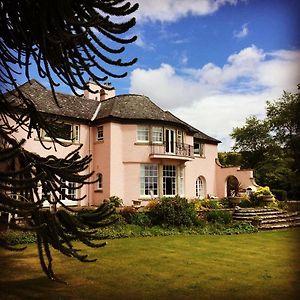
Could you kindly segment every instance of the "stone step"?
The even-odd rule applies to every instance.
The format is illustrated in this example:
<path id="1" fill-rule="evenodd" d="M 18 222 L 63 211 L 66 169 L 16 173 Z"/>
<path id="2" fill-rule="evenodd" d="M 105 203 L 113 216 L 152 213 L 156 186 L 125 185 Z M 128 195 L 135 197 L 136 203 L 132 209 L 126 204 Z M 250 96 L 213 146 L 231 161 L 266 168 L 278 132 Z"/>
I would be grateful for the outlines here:
<path id="1" fill-rule="evenodd" d="M 300 226 L 300 222 L 298 221 L 299 222 L 291 223 L 284 223 L 273 225 L 267 224 L 263 224 L 258 227 L 259 230 L 268 230 L 281 229 L 293 227 L 298 227 Z"/>
<path id="2" fill-rule="evenodd" d="M 232 214 L 235 216 L 258 216 L 271 215 L 275 215 L 284 213 L 285 212 L 281 211 L 275 210 L 277 211 L 267 211 L 269 212 L 264 211 L 260 212 L 262 211 L 254 212 L 239 212 L 241 211 L 235 212 Z"/>
<path id="3" fill-rule="evenodd" d="M 292 222 L 290 223 L 296 222 L 300 222 L 300 217 L 285 217 L 287 218 L 271 219 L 266 219 L 261 221 L 261 224 L 274 224 L 288 222 Z"/>
<path id="4" fill-rule="evenodd" d="M 241 208 L 241 209 L 234 211 L 236 212 L 249 213 L 266 212 L 275 212 L 279 211 L 278 209 L 266 208 Z"/>
<path id="5" fill-rule="evenodd" d="M 259 216 L 262 220 L 275 219 L 286 218 L 297 217 L 298 215 L 298 213 L 297 212 L 291 213 L 283 212 L 281 212 L 277 214 L 261 215 L 249 215 L 245 216 L 243 215 L 239 215 L 233 214 L 233 219 L 236 220 L 251 220 L 256 217 Z"/>

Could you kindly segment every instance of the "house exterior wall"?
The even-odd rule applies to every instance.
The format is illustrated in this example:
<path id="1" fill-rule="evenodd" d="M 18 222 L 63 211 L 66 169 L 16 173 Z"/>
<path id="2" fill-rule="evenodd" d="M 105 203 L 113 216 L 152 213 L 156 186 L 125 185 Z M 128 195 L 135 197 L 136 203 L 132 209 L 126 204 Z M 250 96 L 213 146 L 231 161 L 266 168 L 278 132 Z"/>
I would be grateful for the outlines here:
<path id="1" fill-rule="evenodd" d="M 215 160 L 217 156 L 217 145 L 205 144 L 204 147 L 204 157 L 197 157 L 196 155 L 194 160 L 190 162 L 186 162 L 186 169 L 185 173 L 186 177 L 186 198 L 196 198 L 196 182 L 197 178 L 201 176 L 201 177 L 205 179 L 205 195 L 212 195 L 217 196 L 216 181 L 216 171 Z"/>
<path id="2" fill-rule="evenodd" d="M 45 149 L 41 144 L 38 139 L 37 133 L 34 131 L 31 138 L 27 139 L 24 145 L 24 148 L 43 157 L 54 155 L 59 158 L 63 158 L 83 144 L 82 148 L 80 149 L 79 153 L 82 157 L 90 154 L 90 130 L 89 126 L 83 124 L 75 123 L 73 124 L 79 125 L 79 137 L 80 141 L 77 143 L 68 143 L 69 146 L 67 147 L 62 146 L 56 143 L 54 148 L 54 146 L 50 139 L 46 138 L 42 140 L 44 145 L 48 148 L 50 147 L 50 150 Z M 77 202 L 67 201 L 67 205 L 73 205 L 86 206 L 90 205 L 91 197 L 88 197 L 90 195 L 89 186 L 85 185 L 81 189 L 77 191 L 77 196 L 81 198 L 84 194 L 88 196 L 77 204 Z M 17 132 L 12 135 L 19 141 L 27 137 L 27 132 L 20 128 L 19 128 Z M 85 172 L 85 175 L 91 171 L 91 167 L 90 166 Z"/>
<path id="3" fill-rule="evenodd" d="M 96 184 L 86 185 L 79 191 L 77 196 L 88 195 L 79 205 L 84 206 L 98 205 L 111 196 L 117 196 L 123 199 L 124 205 L 132 205 L 134 201 L 140 200 L 142 205 L 146 205 L 151 198 L 150 196 L 141 196 L 140 191 L 141 164 L 152 164 L 158 166 L 158 186 L 159 196 L 163 196 L 163 166 L 175 165 L 177 174 L 176 183 L 177 193 L 190 199 L 196 198 L 196 181 L 198 177 L 204 178 L 205 186 L 205 196 L 210 195 L 221 198 L 226 195 L 226 183 L 228 176 L 233 175 L 240 181 L 243 187 L 254 186 L 253 173 L 251 170 L 241 170 L 237 168 L 225 168 L 216 163 L 217 155 L 217 144 L 204 144 L 204 157 L 196 156 L 193 160 L 184 159 L 174 156 L 151 157 L 151 143 L 139 143 L 137 140 L 137 124 L 124 124 L 113 122 L 108 122 L 103 124 L 103 141 L 97 141 L 97 126 L 92 127 L 86 124 L 76 124 L 80 126 L 80 139 L 79 143 L 72 144 L 68 147 L 64 147 L 57 144 L 55 151 L 51 141 L 44 139 L 43 141 L 46 146 L 52 146 L 51 150 L 44 149 L 38 140 L 37 135 L 34 133 L 33 137 L 27 140 L 25 144 L 25 148 L 42 156 L 47 156 L 53 154 L 59 157 L 64 157 L 70 152 L 74 150 L 81 144 L 80 155 L 84 156 L 92 154 L 93 158 L 92 162 L 86 172 L 87 173 L 94 171 L 95 173 L 92 180 L 96 179 L 98 174 L 102 174 L 102 189 L 98 189 Z M 184 144 L 193 145 L 193 135 L 186 134 L 184 138 Z M 19 130 L 15 137 L 19 140 L 26 136 L 25 131 Z M 180 174 L 184 174 L 183 182 L 184 186 L 180 189 Z"/>

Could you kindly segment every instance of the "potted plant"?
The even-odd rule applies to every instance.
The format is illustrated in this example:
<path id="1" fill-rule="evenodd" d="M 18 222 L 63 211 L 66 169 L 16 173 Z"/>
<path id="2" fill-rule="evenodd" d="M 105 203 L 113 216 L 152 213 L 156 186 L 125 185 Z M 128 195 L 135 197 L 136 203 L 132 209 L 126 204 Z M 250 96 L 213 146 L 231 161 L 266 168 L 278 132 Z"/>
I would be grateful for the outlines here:
<path id="1" fill-rule="evenodd" d="M 235 187 L 235 188 L 230 191 L 230 196 L 228 198 L 229 200 L 234 206 L 240 204 L 240 203 L 244 198 L 245 197 L 241 195 L 242 187 L 241 183 L 239 182 L 238 181 Z"/>
<path id="2" fill-rule="evenodd" d="M 259 187 L 252 195 L 252 198 L 255 203 L 258 204 L 265 204 L 267 205 L 275 201 L 275 197 L 274 196 L 270 190 L 271 189 L 267 186 L 263 187 Z"/>

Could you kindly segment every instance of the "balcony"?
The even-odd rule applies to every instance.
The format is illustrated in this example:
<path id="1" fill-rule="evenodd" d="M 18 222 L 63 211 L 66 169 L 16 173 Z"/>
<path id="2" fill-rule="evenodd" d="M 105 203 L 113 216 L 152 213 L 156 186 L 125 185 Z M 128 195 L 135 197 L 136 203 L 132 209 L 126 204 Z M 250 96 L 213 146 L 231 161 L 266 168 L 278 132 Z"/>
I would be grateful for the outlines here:
<path id="1" fill-rule="evenodd" d="M 162 144 L 153 144 L 151 145 L 151 149 L 150 158 L 164 158 L 175 159 L 179 160 L 190 161 L 194 159 L 194 147 L 191 145 L 180 143 L 164 143 Z"/>

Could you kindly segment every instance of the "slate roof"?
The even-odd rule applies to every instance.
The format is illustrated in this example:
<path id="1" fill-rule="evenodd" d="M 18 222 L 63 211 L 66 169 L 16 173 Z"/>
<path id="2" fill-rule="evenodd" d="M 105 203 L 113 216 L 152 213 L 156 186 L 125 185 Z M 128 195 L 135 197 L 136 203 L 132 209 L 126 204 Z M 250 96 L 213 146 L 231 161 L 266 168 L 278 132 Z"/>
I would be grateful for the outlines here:
<path id="1" fill-rule="evenodd" d="M 211 137 L 200 131 L 198 131 L 198 132 L 194 134 L 194 139 L 201 140 L 199 141 L 204 141 L 208 143 L 215 144 L 221 143 L 222 142 L 218 140 L 212 137 Z"/>
<path id="2" fill-rule="evenodd" d="M 94 100 L 87 99 L 57 92 L 56 95 L 60 108 L 56 103 L 54 99 L 51 91 L 50 91 L 36 80 L 32 80 L 29 82 L 31 83 L 27 82 L 19 87 L 19 88 L 27 97 L 31 99 L 36 106 L 37 110 L 41 112 L 53 115 L 73 118 L 83 120 L 90 120 L 92 117 L 99 103 Z M 7 92 L 6 96 L 8 100 L 16 101 L 16 97 Z"/>
<path id="3" fill-rule="evenodd" d="M 217 144 L 219 141 L 207 135 L 178 118 L 171 113 L 163 110 L 151 101 L 148 97 L 141 95 L 128 94 L 126 95 L 121 95 L 110 98 L 101 102 L 100 108 L 94 119 L 94 123 L 100 123 L 111 119 L 123 122 L 153 122 L 167 123 L 180 126 L 188 130 L 196 138 L 209 143 Z M 55 93 L 60 107 L 58 107 L 54 99 L 51 91 L 50 91 L 36 80 L 32 80 L 24 84 L 19 87 L 22 92 L 31 99 L 36 106 L 38 111 L 53 115 L 65 117 L 86 121 L 90 121 L 93 117 L 99 105 L 99 101 L 61 93 Z M 8 93 L 6 96 L 8 100 L 17 101 L 16 97 Z"/>

